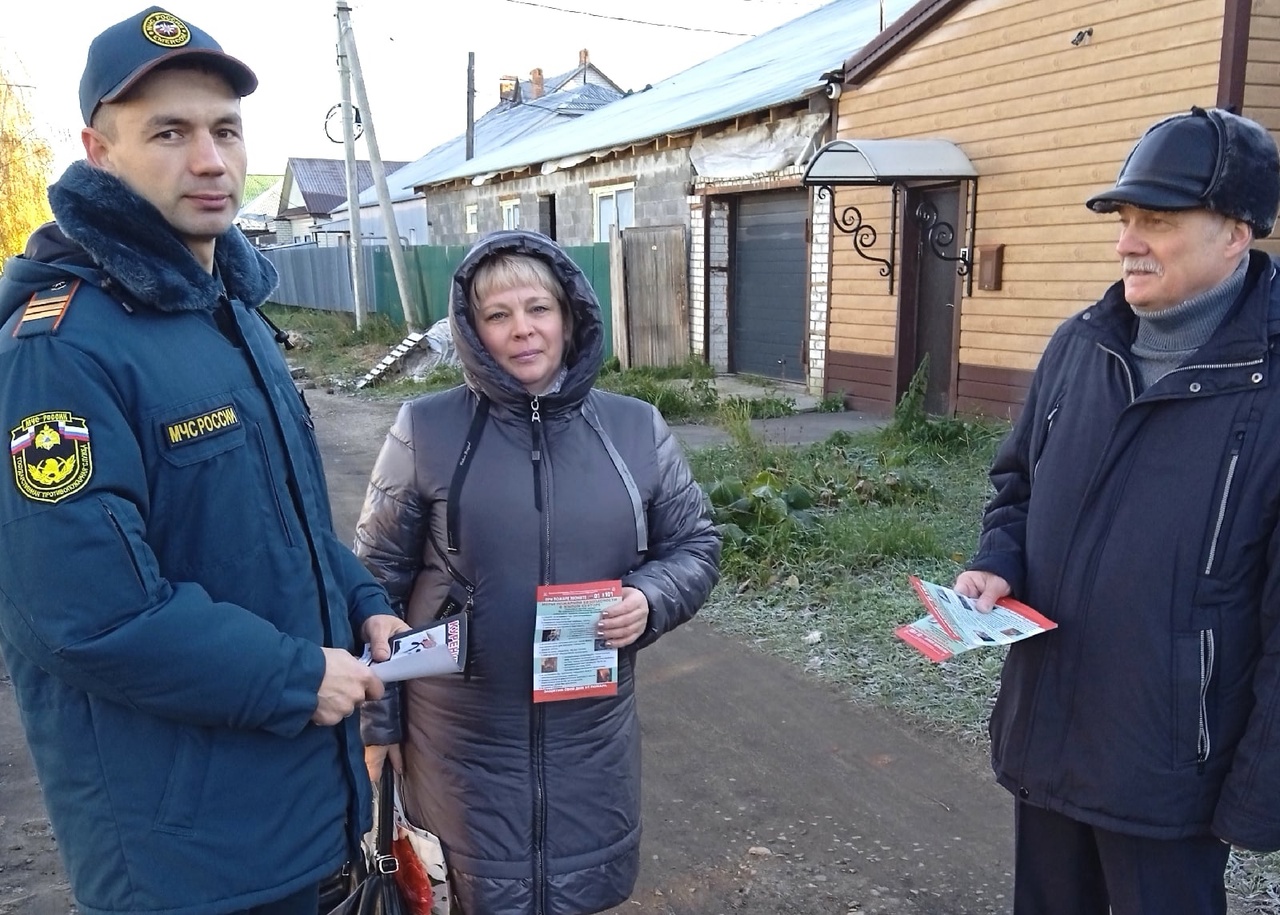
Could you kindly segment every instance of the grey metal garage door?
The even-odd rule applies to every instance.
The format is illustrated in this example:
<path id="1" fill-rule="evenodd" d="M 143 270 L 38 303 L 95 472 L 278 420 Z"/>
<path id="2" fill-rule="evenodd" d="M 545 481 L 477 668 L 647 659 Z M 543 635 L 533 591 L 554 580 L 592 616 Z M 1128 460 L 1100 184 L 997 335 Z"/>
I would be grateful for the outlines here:
<path id="1" fill-rule="evenodd" d="M 730 308 L 730 355 L 732 371 L 794 381 L 804 380 L 803 351 L 805 336 L 808 247 L 805 239 L 808 192 L 801 190 L 748 195 L 738 198 Z"/>

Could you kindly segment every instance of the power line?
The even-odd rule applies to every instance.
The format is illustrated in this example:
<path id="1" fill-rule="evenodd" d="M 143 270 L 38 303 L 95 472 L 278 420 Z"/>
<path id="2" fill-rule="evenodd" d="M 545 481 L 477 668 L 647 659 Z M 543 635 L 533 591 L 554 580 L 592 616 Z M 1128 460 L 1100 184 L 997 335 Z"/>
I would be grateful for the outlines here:
<path id="1" fill-rule="evenodd" d="M 737 37 L 756 37 L 750 33 L 742 33 L 672 24 L 647 21 L 558 7 L 526 0 L 506 0 L 506 2 L 515 4 L 585 16 L 648 26 Z"/>

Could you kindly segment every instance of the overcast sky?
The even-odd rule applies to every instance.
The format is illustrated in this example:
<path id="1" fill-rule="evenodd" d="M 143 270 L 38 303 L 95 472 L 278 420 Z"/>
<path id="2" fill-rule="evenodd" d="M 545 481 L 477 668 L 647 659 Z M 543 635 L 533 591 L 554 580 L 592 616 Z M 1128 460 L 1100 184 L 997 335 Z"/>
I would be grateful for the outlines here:
<path id="1" fill-rule="evenodd" d="M 641 89 L 823 4 L 823 0 L 650 0 L 643 4 L 600 0 L 351 0 L 351 17 L 383 159 L 410 161 L 465 130 L 467 52 L 476 52 L 476 116 L 497 104 L 499 78 L 507 73 L 527 79 L 531 69 L 540 66 L 548 77 L 577 66 L 579 49 L 589 49 L 591 61 L 624 89 Z M 176 0 L 165 8 L 205 30 L 258 73 L 261 87 L 244 102 L 251 173 L 282 173 L 289 156 L 342 158 L 342 146 L 328 141 L 323 130 L 326 112 L 341 99 L 335 52 L 335 3 L 330 0 L 221 0 L 217 4 Z M 145 0 L 14 0 L 0 18 L 0 62 L 12 81 L 29 85 L 22 91 L 43 132 L 55 140 L 58 172 L 81 155 L 78 83 L 89 41 L 101 30 L 144 9 Z M 676 28 L 622 21 L 618 18 L 665 24 Z M 360 158 L 367 157 L 363 141 L 357 145 Z"/>

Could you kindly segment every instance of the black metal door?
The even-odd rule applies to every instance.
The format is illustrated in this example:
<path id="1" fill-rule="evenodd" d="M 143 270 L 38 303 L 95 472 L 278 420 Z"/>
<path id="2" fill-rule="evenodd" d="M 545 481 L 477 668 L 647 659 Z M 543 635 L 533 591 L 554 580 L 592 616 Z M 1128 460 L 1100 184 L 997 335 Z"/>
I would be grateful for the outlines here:
<path id="1" fill-rule="evenodd" d="M 900 393 L 927 356 L 928 360 L 928 381 L 924 407 L 929 414 L 944 415 L 951 411 L 951 391 L 954 371 L 955 319 L 959 288 L 957 270 L 958 243 L 957 238 L 960 221 L 960 189 L 958 185 L 912 189 L 907 194 L 903 246 L 915 243 L 904 252 L 915 264 L 903 264 L 913 274 L 915 282 L 904 284 L 904 306 L 914 313 L 903 321 L 899 373 Z"/>
<path id="2" fill-rule="evenodd" d="M 809 192 L 802 190 L 741 196 L 737 202 L 734 253 L 729 310 L 730 338 L 730 367 L 734 371 L 791 381 L 805 380 L 804 350 L 806 339 L 808 252 L 806 229 Z"/>

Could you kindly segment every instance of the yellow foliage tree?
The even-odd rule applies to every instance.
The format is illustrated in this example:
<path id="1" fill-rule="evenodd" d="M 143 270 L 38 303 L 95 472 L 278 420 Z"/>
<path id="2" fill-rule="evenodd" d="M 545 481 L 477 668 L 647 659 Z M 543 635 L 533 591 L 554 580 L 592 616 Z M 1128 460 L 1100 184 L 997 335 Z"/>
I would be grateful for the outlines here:
<path id="1" fill-rule="evenodd" d="M 51 219 L 46 190 L 49 180 L 54 155 L 51 145 L 37 133 L 33 117 L 22 97 L 20 88 L 15 86 L 0 68 L 0 273 L 5 259 L 22 251 L 30 233 L 42 223 Z"/>

